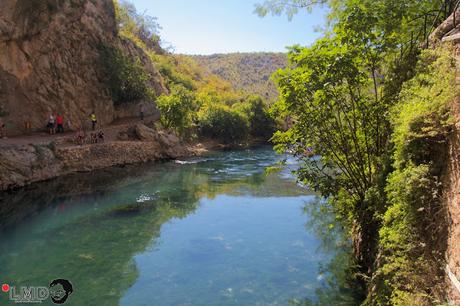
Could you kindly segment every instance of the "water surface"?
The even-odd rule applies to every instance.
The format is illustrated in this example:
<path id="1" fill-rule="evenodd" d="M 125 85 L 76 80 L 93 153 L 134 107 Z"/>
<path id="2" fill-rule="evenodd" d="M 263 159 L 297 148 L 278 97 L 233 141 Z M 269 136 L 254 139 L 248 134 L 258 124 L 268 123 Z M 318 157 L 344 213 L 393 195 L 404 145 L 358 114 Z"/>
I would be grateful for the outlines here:
<path id="1" fill-rule="evenodd" d="M 345 305 L 355 305 L 350 288 L 345 283 L 348 266 L 349 247 L 341 238 L 339 227 L 334 227 L 334 215 L 320 209 L 314 195 L 297 185 L 289 169 L 266 175 L 264 169 L 281 159 L 268 146 L 251 150 L 222 152 L 205 157 L 162 163 L 154 163 L 76 175 L 27 188 L 7 194 L 0 194 L 0 282 L 12 285 L 47 285 L 52 279 L 65 278 L 72 282 L 75 290 L 65 305 L 288 305 L 290 301 L 302 301 L 307 299 L 314 303 Z M 1 294 L 0 301 L 2 305 L 7 295 Z"/>

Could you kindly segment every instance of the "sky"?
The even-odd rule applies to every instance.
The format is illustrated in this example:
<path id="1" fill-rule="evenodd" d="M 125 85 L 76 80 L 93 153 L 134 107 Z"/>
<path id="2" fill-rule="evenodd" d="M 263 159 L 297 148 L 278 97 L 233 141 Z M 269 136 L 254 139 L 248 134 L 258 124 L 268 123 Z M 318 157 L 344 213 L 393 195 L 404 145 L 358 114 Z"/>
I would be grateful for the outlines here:
<path id="1" fill-rule="evenodd" d="M 275 52 L 286 52 L 286 47 L 297 44 L 304 45 L 309 45 L 321 35 L 314 30 L 325 23 L 325 9 L 317 8 L 310 14 L 303 12 L 295 16 L 290 22 L 286 16 L 274 16 L 268 15 L 262 18 L 253 13 L 255 3 L 262 3 L 264 0 L 130 0 L 136 7 L 138 11 L 158 18 L 158 22 L 162 28 L 160 35 L 164 44 L 174 46 L 174 53 L 191 54 L 206 54 L 240 52 L 270 51 Z"/>

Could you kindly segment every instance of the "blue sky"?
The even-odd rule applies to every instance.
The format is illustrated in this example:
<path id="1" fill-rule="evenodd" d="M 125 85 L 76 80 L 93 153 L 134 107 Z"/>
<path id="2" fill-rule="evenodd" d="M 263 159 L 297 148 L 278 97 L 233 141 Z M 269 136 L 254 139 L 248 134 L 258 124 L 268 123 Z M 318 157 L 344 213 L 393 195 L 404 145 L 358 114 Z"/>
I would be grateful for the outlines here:
<path id="1" fill-rule="evenodd" d="M 304 12 L 294 16 L 293 21 L 288 21 L 287 16 L 274 16 L 268 15 L 263 19 L 254 14 L 254 4 L 263 2 L 263 0 L 131 0 L 140 13 L 145 11 L 148 15 L 157 17 L 162 29 L 160 33 L 163 40 L 173 46 L 176 53 L 197 54 L 205 54 L 239 52 L 268 51 L 286 52 L 285 47 L 296 44 L 307 45 L 311 44 L 320 34 L 313 30 L 325 23 L 325 9 L 316 8 L 312 14 Z"/>

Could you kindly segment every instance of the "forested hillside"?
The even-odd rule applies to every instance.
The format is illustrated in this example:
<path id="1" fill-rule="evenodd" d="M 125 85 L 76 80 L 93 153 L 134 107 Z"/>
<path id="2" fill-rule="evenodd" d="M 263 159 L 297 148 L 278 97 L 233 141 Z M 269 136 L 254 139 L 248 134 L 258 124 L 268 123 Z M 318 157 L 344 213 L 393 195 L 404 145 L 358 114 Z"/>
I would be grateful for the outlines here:
<path id="1" fill-rule="evenodd" d="M 257 94 L 270 101 L 274 101 L 278 97 L 278 92 L 274 83 L 270 80 L 270 76 L 279 69 L 286 67 L 287 61 L 286 53 L 275 53 L 259 52 L 257 53 L 244 53 L 222 54 L 217 54 L 206 56 L 201 55 L 192 57 L 203 67 L 212 73 L 216 74 L 229 82 L 237 89 L 245 91 L 250 93 Z"/>

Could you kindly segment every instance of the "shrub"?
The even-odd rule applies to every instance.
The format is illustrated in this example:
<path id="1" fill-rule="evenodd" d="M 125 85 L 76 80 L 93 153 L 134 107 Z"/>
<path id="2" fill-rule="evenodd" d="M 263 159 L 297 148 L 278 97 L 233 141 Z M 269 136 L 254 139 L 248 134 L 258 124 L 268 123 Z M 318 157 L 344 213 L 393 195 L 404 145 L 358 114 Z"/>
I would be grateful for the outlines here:
<path id="1" fill-rule="evenodd" d="M 105 73 L 107 77 L 108 87 L 113 100 L 116 105 L 133 102 L 145 98 L 151 98 L 155 95 L 152 90 L 147 84 L 147 82 L 150 78 L 150 76 L 143 68 L 139 58 L 132 59 L 124 55 L 119 49 L 106 45 L 101 45 L 99 48 L 101 62 Z"/>
<path id="2" fill-rule="evenodd" d="M 227 106 L 219 104 L 205 106 L 200 113 L 198 119 L 199 120 L 200 134 L 203 136 L 217 139 L 226 143 L 234 143 L 245 140 L 249 133 L 249 123 L 247 118 L 240 112 Z"/>
<path id="3" fill-rule="evenodd" d="M 449 117 L 448 108 L 448 103 L 453 100 L 457 92 L 455 81 L 456 68 L 454 60 L 451 56 L 452 52 L 449 48 L 441 48 L 434 50 L 423 50 L 417 69 L 417 75 L 405 84 L 400 94 L 400 102 L 393 109 L 392 122 L 395 127 L 392 137 L 395 147 L 395 167 L 403 167 L 408 162 L 412 161 L 417 164 L 429 162 L 432 157 L 433 147 L 443 143 L 452 123 Z"/>
<path id="4" fill-rule="evenodd" d="M 379 266 L 376 274 L 378 281 L 378 295 L 368 304 L 377 305 L 427 305 L 436 304 L 444 298 L 437 292 L 442 292 L 443 276 L 443 240 L 439 237 L 444 237 L 446 222 L 440 197 L 442 188 L 439 179 L 444 170 L 446 149 L 445 145 L 452 122 L 449 117 L 448 105 L 454 98 L 457 91 L 455 83 L 455 64 L 451 56 L 452 51 L 447 48 L 440 48 L 433 50 L 423 50 L 414 78 L 404 84 L 399 97 L 401 101 L 392 109 L 392 121 L 394 128 L 392 139 L 395 147 L 394 160 L 394 171 L 389 175 L 385 189 L 388 200 L 388 207 L 385 213 L 381 215 L 382 224 L 379 232 L 380 246 Z"/>
<path id="5" fill-rule="evenodd" d="M 179 73 L 175 67 L 168 60 L 168 58 L 159 56 L 158 59 L 158 68 L 160 73 L 166 80 L 169 87 L 176 85 L 180 85 L 190 90 L 195 90 L 196 86 L 194 84 L 192 79 L 188 76 L 184 74 Z"/>
<path id="6" fill-rule="evenodd" d="M 160 51 L 161 49 L 159 44 L 160 42 L 159 31 L 161 28 L 156 19 L 158 18 L 138 13 L 134 5 L 128 1 L 114 1 L 115 12 L 116 18 L 121 34 L 130 38 L 135 37 L 141 40 L 145 45 L 148 48 Z"/>
<path id="7" fill-rule="evenodd" d="M 175 130 L 179 135 L 184 135 L 187 129 L 191 128 L 193 123 L 194 115 L 197 110 L 197 105 L 194 93 L 182 86 L 177 85 L 171 88 L 171 93 L 169 96 L 165 95 L 160 96 L 157 100 L 157 106 L 161 114 L 160 120 L 164 127 Z"/>
<path id="8" fill-rule="evenodd" d="M 256 137 L 260 137 L 268 139 L 272 136 L 275 130 L 276 125 L 274 120 L 269 113 L 268 108 L 260 96 L 251 96 L 243 102 L 236 105 L 235 104 L 235 108 L 239 110 L 248 116 L 250 131 L 251 136 Z"/>

